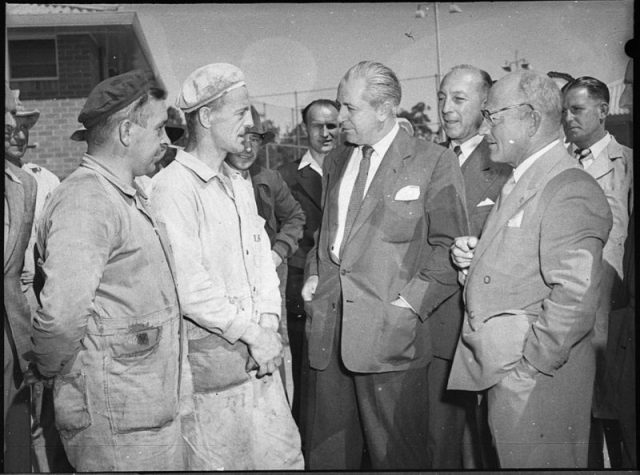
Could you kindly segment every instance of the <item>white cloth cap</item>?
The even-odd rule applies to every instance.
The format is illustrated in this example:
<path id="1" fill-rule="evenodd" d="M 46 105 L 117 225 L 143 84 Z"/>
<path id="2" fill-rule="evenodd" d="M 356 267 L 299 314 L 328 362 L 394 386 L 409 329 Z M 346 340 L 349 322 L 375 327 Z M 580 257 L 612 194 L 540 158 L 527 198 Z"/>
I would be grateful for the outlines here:
<path id="1" fill-rule="evenodd" d="M 190 74 L 183 84 L 180 95 L 177 101 L 177 107 L 187 113 L 195 110 L 203 105 L 221 97 L 225 94 L 232 90 L 246 85 L 243 72 L 235 66 L 227 63 L 213 63 L 197 69 Z"/>

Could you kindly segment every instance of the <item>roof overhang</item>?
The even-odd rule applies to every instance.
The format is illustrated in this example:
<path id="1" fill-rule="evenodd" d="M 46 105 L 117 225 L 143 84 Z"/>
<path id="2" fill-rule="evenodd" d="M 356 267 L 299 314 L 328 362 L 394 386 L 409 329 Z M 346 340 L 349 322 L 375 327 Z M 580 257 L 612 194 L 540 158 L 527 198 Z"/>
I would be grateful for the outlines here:
<path id="1" fill-rule="evenodd" d="M 6 16 L 6 34 L 18 38 L 23 34 L 28 35 L 30 30 L 36 29 L 41 30 L 51 30 L 59 34 L 69 33 L 88 32 L 94 29 L 102 30 L 120 26 L 132 28 L 139 42 L 141 49 L 147 60 L 159 84 L 166 89 L 166 85 L 162 78 L 161 73 L 150 49 L 146 35 L 135 12 L 127 11 L 125 12 L 98 12 L 76 13 L 15 14 Z"/>

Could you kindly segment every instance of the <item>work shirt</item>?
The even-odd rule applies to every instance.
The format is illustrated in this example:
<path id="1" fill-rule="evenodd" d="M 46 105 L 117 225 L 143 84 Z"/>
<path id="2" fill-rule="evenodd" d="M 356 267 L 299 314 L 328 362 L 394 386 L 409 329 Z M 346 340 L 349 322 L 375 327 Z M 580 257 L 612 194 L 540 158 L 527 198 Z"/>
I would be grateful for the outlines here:
<path id="1" fill-rule="evenodd" d="M 46 376 L 57 375 L 82 349 L 89 320 L 134 319 L 159 312 L 179 318 L 177 295 L 172 273 L 161 237 L 146 206 L 146 199 L 136 187 L 125 183 L 86 153 L 79 168 L 55 189 L 45 205 L 38 229 L 37 245 L 44 262 L 42 268 L 46 281 L 41 293 L 41 306 L 34 321 L 33 343 L 40 372 Z M 179 342 L 176 336 L 176 349 Z"/>
<path id="2" fill-rule="evenodd" d="M 179 294 L 184 315 L 205 329 L 221 336 L 230 343 L 235 343 L 252 323 L 257 323 L 262 312 L 280 315 L 281 300 L 278 288 L 279 282 L 271 255 L 269 239 L 264 228 L 264 220 L 258 216 L 252 184 L 223 162 L 221 170 L 214 170 L 191 154 L 181 150 L 177 153 L 175 161 L 153 178 L 151 200 L 154 211 L 160 221 L 166 226 L 176 264 Z"/>

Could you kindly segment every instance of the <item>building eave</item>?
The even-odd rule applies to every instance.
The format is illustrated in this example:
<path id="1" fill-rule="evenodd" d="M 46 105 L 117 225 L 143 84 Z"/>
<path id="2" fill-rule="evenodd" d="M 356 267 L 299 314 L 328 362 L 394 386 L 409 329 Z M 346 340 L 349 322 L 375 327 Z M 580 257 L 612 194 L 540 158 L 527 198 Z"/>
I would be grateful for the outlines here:
<path id="1" fill-rule="evenodd" d="M 92 12 L 88 13 L 76 13 L 72 14 L 58 13 L 36 14 L 6 15 L 6 28 L 38 28 L 61 27 L 77 27 L 98 26 L 121 25 L 133 25 L 136 17 L 136 12 Z"/>

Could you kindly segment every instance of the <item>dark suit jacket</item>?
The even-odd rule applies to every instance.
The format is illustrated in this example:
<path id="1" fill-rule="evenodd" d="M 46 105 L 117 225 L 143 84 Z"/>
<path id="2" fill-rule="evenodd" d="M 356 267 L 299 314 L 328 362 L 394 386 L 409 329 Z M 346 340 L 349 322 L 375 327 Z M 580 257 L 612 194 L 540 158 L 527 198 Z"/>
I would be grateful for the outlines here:
<path id="1" fill-rule="evenodd" d="M 5 322 L 10 326 L 4 330 L 9 334 L 12 346 L 22 371 L 26 371 L 28 364 L 27 357 L 31 350 L 31 312 L 25 296 L 22 291 L 20 278 L 24 263 L 25 253 L 29 240 L 33 223 L 37 188 L 35 180 L 29 174 L 5 160 L 5 169 L 9 169 L 18 179 L 19 183 L 8 177 L 5 170 L 5 195 L 8 203 L 10 223 L 6 249 L 4 256 L 4 302 Z"/>
<path id="2" fill-rule="evenodd" d="M 495 163 L 490 160 L 490 153 L 488 144 L 483 140 L 477 146 L 461 167 L 465 188 L 467 214 L 469 218 L 470 235 L 480 236 L 485 222 L 499 195 L 504 184 L 510 175 L 512 169 L 508 165 Z M 461 288 L 437 310 L 431 318 L 433 351 L 435 356 L 451 360 L 454 354 L 463 320 L 464 309 Z"/>
<path id="3" fill-rule="evenodd" d="M 579 375 L 571 374 L 572 378 L 593 378 L 595 368 L 590 334 L 593 329 L 602 269 L 602 249 L 612 225 L 612 215 L 604 194 L 594 179 L 576 165 L 560 143 L 533 162 L 503 204 L 495 208 L 488 218 L 481 238 L 475 250 L 464 288 L 466 313 L 449 380 L 449 388 L 476 391 L 484 390 L 501 380 L 523 357 L 540 372 L 554 376 L 554 384 L 563 384 L 564 378 L 556 373 L 576 354 L 573 366 L 581 369 Z M 589 393 L 567 396 L 575 404 L 593 396 Z M 574 351 L 579 344 L 584 351 Z"/>
<path id="4" fill-rule="evenodd" d="M 331 352 L 339 349 L 344 366 L 351 371 L 369 373 L 403 370 L 426 366 L 432 357 L 429 330 L 425 322 L 438 306 L 457 290 L 456 274 L 449 260 L 449 248 L 454 237 L 468 232 L 462 176 L 454 154 L 441 146 L 417 139 L 400 130 L 385 155 L 370 185 L 352 229 L 344 244 L 340 263 L 335 263 L 329 251 L 337 230 L 338 192 L 345 167 L 354 147 L 337 149 L 326 157 L 323 180 L 324 208 L 317 246 L 308 254 L 308 275 L 318 275 L 319 281 L 314 297 L 307 307 L 311 320 L 308 325 L 309 355 L 311 367 L 320 370 L 326 368 Z M 338 311 L 342 312 L 342 336 L 340 342 L 333 342 Z M 415 311 L 390 304 L 401 295 Z"/>
<path id="5" fill-rule="evenodd" d="M 302 237 L 305 218 L 304 213 L 300 205 L 294 198 L 283 178 L 277 171 L 265 168 L 256 164 L 249 169 L 257 205 L 258 213 L 265 221 L 265 229 L 270 239 L 271 247 L 284 261 L 295 254 L 298 248 L 298 241 Z"/>
<path id="6" fill-rule="evenodd" d="M 306 218 L 302 240 L 299 241 L 299 246 L 296 252 L 289 260 L 289 266 L 304 269 L 306 257 L 308 253 L 314 245 L 314 235 L 320 225 L 322 214 L 321 198 L 322 194 L 322 177 L 308 166 L 298 171 L 300 160 L 297 161 L 284 165 L 278 170 L 289 187 L 292 195 L 301 205 Z"/>

